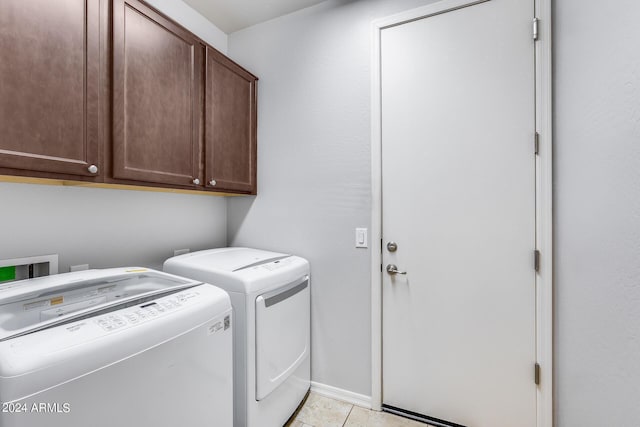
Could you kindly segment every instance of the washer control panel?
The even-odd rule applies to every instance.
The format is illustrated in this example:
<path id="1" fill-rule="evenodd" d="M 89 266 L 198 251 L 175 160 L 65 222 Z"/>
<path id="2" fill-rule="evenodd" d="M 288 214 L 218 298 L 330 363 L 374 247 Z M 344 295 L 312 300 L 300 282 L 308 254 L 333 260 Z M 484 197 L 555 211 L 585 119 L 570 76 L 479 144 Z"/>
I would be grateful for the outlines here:
<path id="1" fill-rule="evenodd" d="M 199 295 L 199 291 L 190 290 L 164 297 L 157 300 L 129 307 L 116 313 L 98 316 L 93 319 L 94 323 L 106 331 L 111 331 L 122 328 L 126 326 L 136 325 L 153 319 L 180 308 L 191 299 Z"/>

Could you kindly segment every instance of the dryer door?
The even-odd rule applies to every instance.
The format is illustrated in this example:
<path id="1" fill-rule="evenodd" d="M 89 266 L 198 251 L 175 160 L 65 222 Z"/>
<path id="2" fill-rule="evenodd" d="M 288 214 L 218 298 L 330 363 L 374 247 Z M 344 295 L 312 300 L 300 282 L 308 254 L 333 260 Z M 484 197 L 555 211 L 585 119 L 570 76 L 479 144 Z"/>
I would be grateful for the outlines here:
<path id="1" fill-rule="evenodd" d="M 305 276 L 300 279 L 277 289 L 261 295 L 256 298 L 256 400 L 262 400 L 288 378 L 309 355 L 310 341 L 310 298 L 309 277 Z"/>

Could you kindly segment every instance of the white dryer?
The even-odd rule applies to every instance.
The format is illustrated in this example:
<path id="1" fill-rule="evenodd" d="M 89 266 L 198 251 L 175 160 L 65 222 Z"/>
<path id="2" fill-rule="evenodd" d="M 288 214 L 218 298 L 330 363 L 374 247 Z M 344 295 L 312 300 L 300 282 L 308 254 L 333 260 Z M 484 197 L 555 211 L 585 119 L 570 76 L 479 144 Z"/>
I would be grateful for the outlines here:
<path id="1" fill-rule="evenodd" d="M 221 248 L 190 253 L 168 259 L 164 264 L 164 271 L 211 283 L 227 291 L 231 297 L 234 313 L 234 426 L 239 427 L 281 427 L 296 409 L 310 388 L 310 292 L 309 263 L 302 258 L 285 254 L 246 248 Z"/>
<path id="2" fill-rule="evenodd" d="M 0 403 L 0 427 L 132 426 L 145 427 L 170 426 L 208 427 L 212 425 L 232 427 L 233 401 L 231 304 L 227 294 L 214 286 L 142 268 L 123 268 L 77 272 L 14 282 L 0 286 Z"/>

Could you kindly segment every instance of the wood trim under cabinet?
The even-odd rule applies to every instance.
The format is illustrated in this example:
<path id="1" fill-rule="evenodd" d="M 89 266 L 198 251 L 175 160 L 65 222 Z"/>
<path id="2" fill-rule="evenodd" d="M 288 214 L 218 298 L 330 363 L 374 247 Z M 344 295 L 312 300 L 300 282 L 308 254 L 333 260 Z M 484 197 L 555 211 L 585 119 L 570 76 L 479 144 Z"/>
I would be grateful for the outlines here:
<path id="1" fill-rule="evenodd" d="M 231 197 L 244 196 L 248 194 L 195 190 L 174 188 L 163 186 L 155 186 L 126 184 L 106 183 L 83 181 L 64 179 L 42 178 L 37 178 L 30 176 L 4 175 L 0 175 L 0 182 L 28 184 L 63 186 L 76 187 L 110 189 L 127 190 L 184 194 Z"/>

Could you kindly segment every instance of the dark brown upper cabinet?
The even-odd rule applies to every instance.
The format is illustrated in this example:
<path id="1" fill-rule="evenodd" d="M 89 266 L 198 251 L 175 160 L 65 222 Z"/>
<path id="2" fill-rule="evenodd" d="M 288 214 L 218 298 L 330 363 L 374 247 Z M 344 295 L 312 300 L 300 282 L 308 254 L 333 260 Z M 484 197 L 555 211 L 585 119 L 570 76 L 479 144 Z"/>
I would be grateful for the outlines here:
<path id="1" fill-rule="evenodd" d="M 62 2 L 47 0 L 0 0 L 0 173 L 16 173 L 14 171 L 35 171 L 42 176 L 70 175 L 85 180 L 101 180 L 100 111 L 101 93 L 101 60 L 107 47 L 100 43 L 100 29 L 107 22 L 105 2 L 96 0 L 66 0 Z"/>
<path id="2" fill-rule="evenodd" d="M 195 36 L 137 0 L 113 0 L 113 177 L 117 179 L 202 188 L 200 123 L 202 108 L 202 98 L 201 85 L 204 47 Z"/>
<path id="3" fill-rule="evenodd" d="M 162 187 L 226 193 L 256 194 L 256 77 L 141 0 L 0 0 L 0 175 L 14 175 L 113 184 Z"/>
<path id="4" fill-rule="evenodd" d="M 256 141 L 257 137 L 256 90 L 257 77 L 248 72 L 214 49 L 207 47 L 206 54 L 205 113 L 205 167 L 206 187 L 210 189 L 256 194 Z"/>

